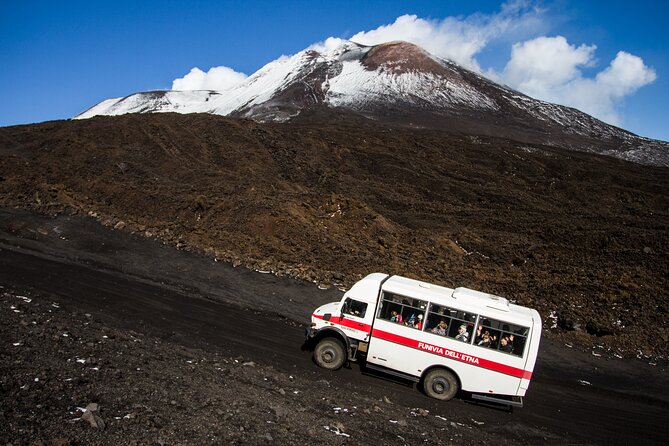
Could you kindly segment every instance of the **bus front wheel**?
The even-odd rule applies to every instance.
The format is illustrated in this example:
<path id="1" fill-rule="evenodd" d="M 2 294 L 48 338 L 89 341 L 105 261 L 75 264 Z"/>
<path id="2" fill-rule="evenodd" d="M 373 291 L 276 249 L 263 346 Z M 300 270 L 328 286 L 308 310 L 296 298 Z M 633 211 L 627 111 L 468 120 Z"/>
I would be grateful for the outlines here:
<path id="1" fill-rule="evenodd" d="M 314 350 L 314 361 L 321 367 L 330 370 L 337 370 L 343 366 L 347 358 L 344 348 L 340 342 L 332 338 L 325 338 L 318 343 Z"/>
<path id="2" fill-rule="evenodd" d="M 434 369 L 425 376 L 424 383 L 424 389 L 427 395 L 433 398 L 445 401 L 451 400 L 457 393 L 459 389 L 458 380 L 452 372 L 444 369 Z"/>

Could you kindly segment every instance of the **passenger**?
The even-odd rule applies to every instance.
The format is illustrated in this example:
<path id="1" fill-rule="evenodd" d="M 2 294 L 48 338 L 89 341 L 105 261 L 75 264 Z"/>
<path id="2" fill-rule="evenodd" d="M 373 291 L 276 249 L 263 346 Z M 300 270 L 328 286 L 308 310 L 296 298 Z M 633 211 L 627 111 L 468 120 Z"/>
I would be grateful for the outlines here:
<path id="1" fill-rule="evenodd" d="M 419 314 L 413 325 L 413 327 L 419 330 L 423 329 L 422 328 L 422 323 L 423 315 L 421 314 Z"/>
<path id="2" fill-rule="evenodd" d="M 513 353 L 515 351 L 522 351 L 522 347 L 521 349 L 517 348 L 518 347 L 518 343 L 514 340 L 515 338 L 513 334 L 509 334 L 508 337 L 508 343 L 511 347 L 511 353 Z"/>
<path id="3" fill-rule="evenodd" d="M 507 337 L 503 337 L 500 341 L 500 345 L 499 350 L 508 353 L 512 353 L 513 348 Z"/>
<path id="4" fill-rule="evenodd" d="M 482 333 L 483 327 L 480 323 L 477 328 L 476 334 L 475 337 L 475 341 L 478 345 L 478 342 L 480 342 L 482 338 Z"/>
<path id="5" fill-rule="evenodd" d="M 477 345 L 482 346 L 488 348 L 491 346 L 492 341 L 490 335 L 488 331 L 485 331 L 482 336 L 480 340 L 477 343 Z"/>
<path id="6" fill-rule="evenodd" d="M 438 324 L 438 325 L 434 327 L 431 331 L 433 333 L 443 336 L 445 336 L 447 331 L 447 326 L 446 322 L 442 319 Z"/>
<path id="7" fill-rule="evenodd" d="M 513 349 L 512 354 L 522 356 L 525 346 L 526 338 L 521 336 L 516 336 L 516 337 L 512 345 L 513 345 Z"/>
<path id="8" fill-rule="evenodd" d="M 393 322 L 402 324 L 402 317 L 400 313 L 399 315 L 397 311 L 392 311 L 391 313 L 391 317 L 390 321 Z"/>
<path id="9" fill-rule="evenodd" d="M 469 334 L 466 329 L 466 327 L 464 324 L 459 326 L 458 333 L 455 338 L 456 340 L 464 342 L 467 342 Z"/>

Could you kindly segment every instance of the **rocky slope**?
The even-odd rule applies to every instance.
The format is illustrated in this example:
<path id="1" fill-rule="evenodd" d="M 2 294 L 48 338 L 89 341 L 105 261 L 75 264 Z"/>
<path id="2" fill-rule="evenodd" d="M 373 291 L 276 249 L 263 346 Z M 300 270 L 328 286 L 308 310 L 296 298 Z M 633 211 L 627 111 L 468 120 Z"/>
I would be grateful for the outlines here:
<path id="1" fill-rule="evenodd" d="M 0 206 L 27 208 L 50 214 L 79 213 L 121 230 L 158 238 L 181 249 L 193 250 L 238 265 L 304 279 L 326 286 L 346 287 L 365 274 L 376 271 L 407 275 L 451 286 L 465 286 L 501 295 L 539 310 L 552 333 L 571 342 L 604 345 L 619 354 L 666 356 L 669 339 L 667 297 L 669 229 L 668 169 L 644 166 L 610 158 L 508 140 L 385 126 L 357 117 L 313 113 L 287 124 L 267 124 L 208 115 L 140 114 L 0 128 Z"/>

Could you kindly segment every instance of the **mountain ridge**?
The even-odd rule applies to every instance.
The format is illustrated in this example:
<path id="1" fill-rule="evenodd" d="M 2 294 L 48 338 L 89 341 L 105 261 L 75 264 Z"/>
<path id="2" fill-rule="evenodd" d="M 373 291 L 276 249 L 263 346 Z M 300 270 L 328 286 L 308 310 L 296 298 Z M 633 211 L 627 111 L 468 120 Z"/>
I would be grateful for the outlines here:
<path id="1" fill-rule="evenodd" d="M 281 58 L 267 64 L 236 87 L 225 91 L 200 90 L 188 91 L 154 91 L 135 93 L 125 97 L 102 101 L 74 118 L 83 119 L 98 115 L 157 112 L 206 113 L 253 119 L 260 122 L 286 122 L 306 111 L 317 107 L 352 111 L 373 120 L 397 124 L 440 129 L 444 128 L 474 135 L 507 137 L 521 142 L 553 145 L 558 147 L 602 154 L 644 164 L 669 166 L 669 143 L 641 137 L 623 129 L 605 123 L 576 109 L 534 99 L 447 60 L 437 57 L 410 43 L 399 41 L 370 46 L 345 41 L 337 47 L 327 50 L 306 49 L 290 57 Z"/>

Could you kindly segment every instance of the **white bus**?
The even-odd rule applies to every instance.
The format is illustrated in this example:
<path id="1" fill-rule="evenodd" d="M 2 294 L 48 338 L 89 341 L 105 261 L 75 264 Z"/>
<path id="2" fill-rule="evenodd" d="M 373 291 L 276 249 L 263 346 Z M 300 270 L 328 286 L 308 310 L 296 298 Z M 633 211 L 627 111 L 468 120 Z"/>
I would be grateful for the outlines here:
<path id="1" fill-rule="evenodd" d="M 327 369 L 335 370 L 344 365 L 347 360 L 365 362 L 365 367 L 422 383 L 426 395 L 442 400 L 451 400 L 460 389 L 472 393 L 472 398 L 522 407 L 522 399 L 528 388 L 537 357 L 541 333 L 541 318 L 536 310 L 509 303 L 507 299 L 465 288 L 452 289 L 398 276 L 375 273 L 363 278 L 345 293 L 341 301 L 324 305 L 315 310 L 306 334 L 308 342 L 313 346 L 315 363 Z"/>

